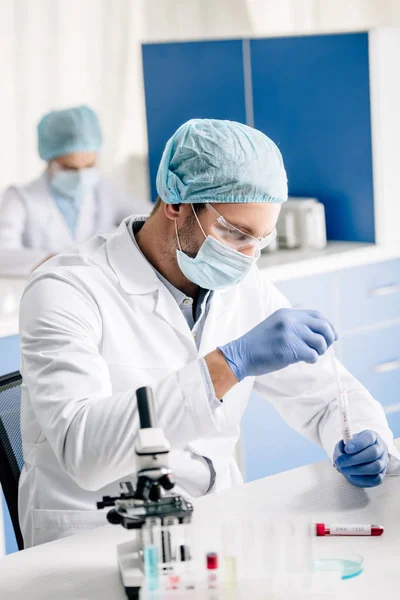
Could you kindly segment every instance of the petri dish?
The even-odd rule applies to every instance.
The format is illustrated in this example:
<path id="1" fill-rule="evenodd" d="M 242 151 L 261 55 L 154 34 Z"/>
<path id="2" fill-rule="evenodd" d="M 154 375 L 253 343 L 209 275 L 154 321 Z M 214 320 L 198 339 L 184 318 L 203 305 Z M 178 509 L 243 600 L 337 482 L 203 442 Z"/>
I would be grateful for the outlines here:
<path id="1" fill-rule="evenodd" d="M 364 559 L 359 555 L 349 555 L 345 555 L 341 557 L 324 558 L 318 559 L 313 561 L 314 569 L 316 571 L 331 571 L 338 572 L 343 580 L 352 578 L 358 576 L 363 572 L 364 564 Z"/>

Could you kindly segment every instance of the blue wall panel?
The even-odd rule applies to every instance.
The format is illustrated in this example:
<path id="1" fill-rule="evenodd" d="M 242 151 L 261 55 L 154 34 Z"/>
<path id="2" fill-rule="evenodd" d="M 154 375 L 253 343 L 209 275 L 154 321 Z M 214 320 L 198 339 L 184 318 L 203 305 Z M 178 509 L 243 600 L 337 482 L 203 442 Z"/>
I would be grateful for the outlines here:
<path id="1" fill-rule="evenodd" d="M 155 180 L 158 166 L 166 141 L 181 124 L 192 118 L 212 118 L 227 119 L 245 122 L 245 109 L 242 52 L 242 42 L 238 40 L 226 41 L 174 43 L 166 44 L 151 44 L 143 46 L 143 59 L 149 150 L 150 181 L 152 200 L 156 198 Z"/>
<path id="2" fill-rule="evenodd" d="M 0 501 L 3 505 L 2 507 L 4 518 L 5 542 L 5 546 L 6 554 L 10 554 L 18 551 L 18 548 L 15 536 L 13 527 L 6 503 L 3 494 L 0 494 Z"/>
<path id="3" fill-rule="evenodd" d="M 297 196 L 314 196 L 324 202 L 326 210 L 328 239 L 374 242 L 374 223 L 368 56 L 368 33 L 349 34 L 261 39 L 251 41 L 251 55 L 255 126 L 271 136 L 281 149 L 288 173 L 290 195 Z"/>
<path id="4" fill-rule="evenodd" d="M 19 370 L 20 357 L 19 340 L 19 336 L 8 336 L 10 337 L 0 338 L 0 376 Z"/>

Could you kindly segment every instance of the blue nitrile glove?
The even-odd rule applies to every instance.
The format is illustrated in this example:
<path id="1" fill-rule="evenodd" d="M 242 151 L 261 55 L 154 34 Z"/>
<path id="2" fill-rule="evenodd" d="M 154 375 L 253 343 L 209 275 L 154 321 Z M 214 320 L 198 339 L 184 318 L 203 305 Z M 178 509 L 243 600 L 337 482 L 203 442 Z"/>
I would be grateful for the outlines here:
<path id="1" fill-rule="evenodd" d="M 375 431 L 366 430 L 354 435 L 353 439 L 349 441 L 346 445 L 341 440 L 335 447 L 333 458 L 334 464 L 338 470 L 349 482 L 358 487 L 366 488 L 380 485 L 384 479 L 388 465 L 388 450 L 386 444 Z"/>
<path id="2" fill-rule="evenodd" d="M 302 361 L 309 363 L 315 363 L 320 355 L 324 354 L 329 346 L 338 338 L 333 326 L 317 311 L 290 309 L 278 310 L 251 330 L 241 337 L 219 348 L 225 357 L 237 379 L 241 380 L 248 376 L 255 376 L 270 373 L 284 368 L 292 364 Z"/>

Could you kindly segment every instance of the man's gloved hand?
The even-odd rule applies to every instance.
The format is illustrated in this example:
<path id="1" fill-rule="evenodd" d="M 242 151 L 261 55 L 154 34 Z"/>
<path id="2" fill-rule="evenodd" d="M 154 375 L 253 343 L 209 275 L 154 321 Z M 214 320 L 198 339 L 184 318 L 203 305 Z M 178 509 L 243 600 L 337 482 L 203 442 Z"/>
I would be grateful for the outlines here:
<path id="1" fill-rule="evenodd" d="M 353 439 L 349 441 L 346 445 L 341 440 L 335 447 L 333 458 L 334 464 L 338 470 L 349 482 L 355 486 L 364 488 L 377 486 L 383 482 L 386 472 L 388 464 L 388 450 L 386 444 L 375 431 L 366 430 L 354 435 Z"/>
<path id="2" fill-rule="evenodd" d="M 256 376 L 279 370 L 298 362 L 315 363 L 320 355 L 324 354 L 328 348 L 337 338 L 336 330 L 319 312 L 311 310 L 280 309 L 241 337 L 219 348 L 225 357 L 237 379 L 241 380 L 248 376 Z"/>

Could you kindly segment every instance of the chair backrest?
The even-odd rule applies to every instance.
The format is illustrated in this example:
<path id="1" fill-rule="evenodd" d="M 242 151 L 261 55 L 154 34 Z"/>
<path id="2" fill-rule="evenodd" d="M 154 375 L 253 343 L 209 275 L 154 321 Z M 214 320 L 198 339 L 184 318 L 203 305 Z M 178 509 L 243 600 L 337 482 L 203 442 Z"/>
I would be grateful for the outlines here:
<path id="1" fill-rule="evenodd" d="M 0 483 L 3 491 L 10 515 L 19 549 L 23 549 L 23 540 L 19 525 L 18 514 L 18 482 L 23 463 L 23 456 L 20 423 L 21 395 L 21 388 L 22 378 L 19 372 L 13 373 L 0 377 Z"/>

